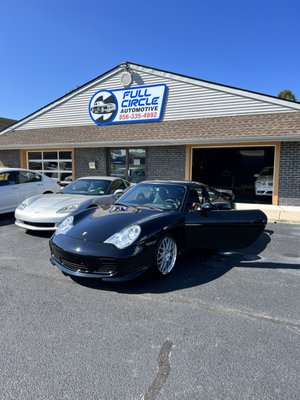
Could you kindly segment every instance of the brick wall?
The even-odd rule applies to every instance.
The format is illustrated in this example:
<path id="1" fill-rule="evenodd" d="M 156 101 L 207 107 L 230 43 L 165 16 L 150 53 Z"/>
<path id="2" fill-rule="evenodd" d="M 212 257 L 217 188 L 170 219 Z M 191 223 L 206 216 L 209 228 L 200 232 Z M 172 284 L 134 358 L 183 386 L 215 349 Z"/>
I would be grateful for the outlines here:
<path id="1" fill-rule="evenodd" d="M 2 162 L 2 164 L 7 167 L 11 167 L 18 168 L 20 167 L 20 151 L 18 150 L 0 150 L 0 166 Z"/>
<path id="2" fill-rule="evenodd" d="M 146 179 L 184 179 L 185 163 L 185 146 L 161 146 L 157 147 L 146 147 Z M 85 148 L 81 149 L 75 149 L 75 179 L 83 176 L 108 175 L 108 150 L 104 148 Z M 89 161 L 96 161 L 96 170 L 90 170 L 88 164 Z"/>
<path id="3" fill-rule="evenodd" d="M 185 178 L 185 146 L 160 146 L 156 147 L 146 147 L 146 179 L 167 179 L 180 180 Z"/>
<path id="4" fill-rule="evenodd" d="M 75 177 L 76 179 L 80 177 L 87 176 L 94 176 L 98 175 L 99 176 L 104 175 L 104 176 L 108 174 L 107 168 L 106 155 L 106 148 L 83 148 L 81 149 L 75 149 L 75 153 L 74 157 L 75 159 Z M 89 169 L 89 161 L 96 161 L 96 169 Z"/>
<path id="5" fill-rule="evenodd" d="M 280 166 L 279 185 L 279 205 L 287 205 L 300 206 L 300 142 L 283 142 L 281 145 Z"/>

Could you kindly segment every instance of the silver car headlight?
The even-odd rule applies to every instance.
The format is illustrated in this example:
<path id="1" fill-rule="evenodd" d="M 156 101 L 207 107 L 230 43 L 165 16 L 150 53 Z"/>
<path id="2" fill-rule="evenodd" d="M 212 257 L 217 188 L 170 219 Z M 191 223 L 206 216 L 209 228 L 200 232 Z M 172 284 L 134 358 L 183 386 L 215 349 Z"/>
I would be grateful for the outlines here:
<path id="1" fill-rule="evenodd" d="M 79 208 L 79 204 L 77 202 L 76 204 L 72 204 L 64 207 L 60 209 L 57 211 L 55 212 L 58 213 L 69 213 L 75 211 Z"/>
<path id="2" fill-rule="evenodd" d="M 140 226 L 138 225 L 134 225 L 124 229 L 117 233 L 116 233 L 104 241 L 104 243 L 107 243 L 115 245 L 118 249 L 123 249 L 129 246 L 139 237 L 141 230 Z"/>
<path id="3" fill-rule="evenodd" d="M 64 220 L 63 221 L 57 228 L 55 232 L 55 235 L 62 234 L 66 234 L 73 226 L 74 217 L 73 216 L 69 216 Z"/>
<path id="4" fill-rule="evenodd" d="M 24 210 L 28 205 L 28 204 L 27 200 L 24 200 L 23 202 L 18 205 L 17 209 L 20 210 Z"/>

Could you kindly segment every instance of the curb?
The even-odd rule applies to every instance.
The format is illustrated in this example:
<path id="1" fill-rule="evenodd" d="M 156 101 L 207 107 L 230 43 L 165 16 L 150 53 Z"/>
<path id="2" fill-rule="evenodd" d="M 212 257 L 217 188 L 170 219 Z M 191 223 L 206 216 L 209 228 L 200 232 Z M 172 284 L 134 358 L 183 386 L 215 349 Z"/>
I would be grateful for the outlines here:
<path id="1" fill-rule="evenodd" d="M 259 209 L 266 214 L 268 218 L 268 222 L 283 223 L 300 224 L 300 207 L 294 206 L 277 206 L 261 204 L 236 203 L 236 207 L 238 210 L 253 209 Z"/>

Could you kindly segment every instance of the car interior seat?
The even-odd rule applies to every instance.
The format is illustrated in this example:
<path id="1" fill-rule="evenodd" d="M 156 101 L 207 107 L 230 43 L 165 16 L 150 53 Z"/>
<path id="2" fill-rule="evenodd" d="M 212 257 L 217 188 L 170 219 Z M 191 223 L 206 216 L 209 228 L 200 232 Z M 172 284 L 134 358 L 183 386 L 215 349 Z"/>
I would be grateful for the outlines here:
<path id="1" fill-rule="evenodd" d="M 166 189 L 162 188 L 159 188 L 156 193 L 155 196 L 153 203 L 163 203 L 168 197 L 168 195 Z"/>
<path id="2" fill-rule="evenodd" d="M 10 185 L 18 183 L 17 180 L 17 178 L 15 174 L 9 174 L 8 176 L 8 180 L 7 178 L 9 185 Z"/>

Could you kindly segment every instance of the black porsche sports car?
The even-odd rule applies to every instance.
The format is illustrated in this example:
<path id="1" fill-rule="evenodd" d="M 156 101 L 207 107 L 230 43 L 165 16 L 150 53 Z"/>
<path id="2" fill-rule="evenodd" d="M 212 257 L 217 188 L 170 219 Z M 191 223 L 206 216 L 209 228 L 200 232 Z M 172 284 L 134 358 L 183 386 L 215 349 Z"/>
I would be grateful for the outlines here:
<path id="1" fill-rule="evenodd" d="M 223 193 L 199 183 L 182 181 L 145 181 L 136 185 L 120 197 L 113 205 L 103 206 L 86 210 L 64 219 L 50 240 L 51 263 L 66 274 L 81 277 L 100 278 L 104 280 L 126 280 L 131 279 L 147 271 L 151 271 L 164 276 L 171 272 L 175 264 L 178 252 L 183 248 L 200 249 L 235 249 L 247 246 L 259 237 L 268 221 L 266 216 L 261 210 L 236 210 L 231 193 Z"/>

